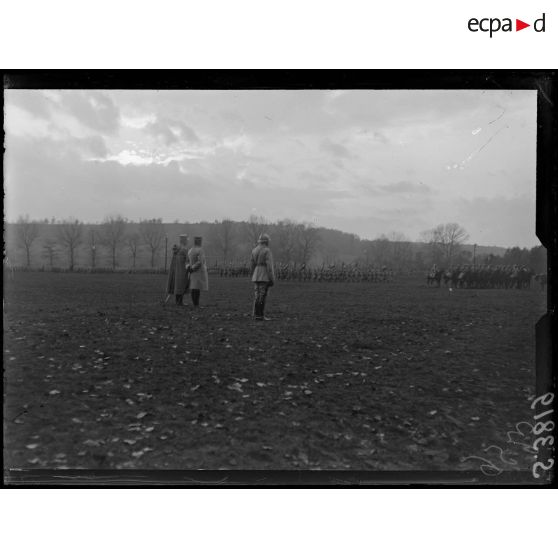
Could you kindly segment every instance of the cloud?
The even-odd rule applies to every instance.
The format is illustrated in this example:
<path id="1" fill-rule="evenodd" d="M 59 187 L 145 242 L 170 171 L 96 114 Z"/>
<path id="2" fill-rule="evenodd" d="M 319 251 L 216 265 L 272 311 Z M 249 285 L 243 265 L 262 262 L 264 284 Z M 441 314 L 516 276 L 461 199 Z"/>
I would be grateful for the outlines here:
<path id="1" fill-rule="evenodd" d="M 536 212 L 534 196 L 523 195 L 515 197 L 500 196 L 494 197 L 478 197 L 470 200 L 460 199 L 456 205 L 456 219 L 469 232 L 471 239 L 480 244 L 490 245 L 532 247 L 539 243 L 535 235 L 535 216 Z"/>
<path id="2" fill-rule="evenodd" d="M 349 158 L 352 156 L 346 147 L 341 144 L 332 142 L 330 139 L 325 139 L 321 144 L 321 149 L 326 152 L 336 157 L 343 158 Z"/>
<path id="3" fill-rule="evenodd" d="M 381 185 L 369 185 L 366 183 L 358 183 L 357 188 L 371 194 L 376 194 L 382 196 L 394 195 L 399 199 L 403 195 L 421 195 L 428 196 L 433 192 L 432 188 L 421 182 L 417 183 L 406 181 L 400 181 Z"/>
<path id="4" fill-rule="evenodd" d="M 45 173 L 64 176 L 65 166 L 71 161 L 87 161 L 91 159 L 103 158 L 107 156 L 108 150 L 102 135 L 93 136 L 79 137 L 68 139 L 51 138 L 30 136 L 22 136 L 11 139 L 6 149 L 6 170 L 10 172 L 12 176 L 15 170 L 22 174 L 15 177 L 19 181 L 24 180 L 26 185 L 30 176 L 36 173 L 38 182 L 42 184 L 47 178 Z"/>
<path id="5" fill-rule="evenodd" d="M 395 228 L 414 238 L 421 230 L 455 220 L 474 233 L 483 214 L 486 236 L 515 239 L 517 230 L 533 232 L 535 222 L 518 228 L 510 219 L 490 221 L 490 214 L 471 203 L 481 197 L 514 199 L 522 196 L 534 203 L 536 144 L 536 96 L 535 92 L 467 91 L 157 91 L 40 91 L 6 90 L 6 188 L 8 201 L 34 217 L 73 214 L 84 220 L 96 220 L 116 210 L 132 219 L 150 214 L 172 220 L 178 211 L 187 211 L 190 219 L 245 218 L 255 205 L 270 218 L 318 219 L 322 226 L 334 226 L 365 236 L 376 236 Z M 477 150 L 477 156 L 459 172 L 443 170 Z M 501 126 L 510 126 L 479 152 L 482 145 Z M 509 210 L 520 220 L 521 213 L 513 203 Z"/>
<path id="6" fill-rule="evenodd" d="M 121 114 L 121 123 L 126 127 L 137 129 L 143 129 L 147 124 L 156 120 L 156 115 L 152 114 L 134 114 Z"/>
<path id="7" fill-rule="evenodd" d="M 333 181 L 337 178 L 338 174 L 334 171 L 330 172 L 318 171 L 313 171 L 305 170 L 297 173 L 298 178 L 302 179 L 303 181 L 308 183 L 317 185 L 321 185 L 329 183 Z"/>
<path id="8" fill-rule="evenodd" d="M 79 143 L 85 152 L 95 157 L 102 158 L 107 157 L 108 153 L 107 147 L 105 141 L 102 136 L 98 135 L 94 136 L 91 136 L 79 139 Z"/>
<path id="9" fill-rule="evenodd" d="M 433 191 L 430 187 L 422 183 L 414 183 L 406 181 L 401 181 L 396 183 L 385 185 L 378 187 L 379 190 L 387 194 L 429 194 Z"/>
<path id="10" fill-rule="evenodd" d="M 94 130 L 109 134 L 115 133 L 119 129 L 120 114 L 119 109 L 108 95 L 100 92 L 66 92 L 62 95 L 58 104 L 60 108 L 68 112 L 82 124 Z"/>
<path id="11" fill-rule="evenodd" d="M 384 133 L 376 131 L 374 131 L 373 134 L 373 138 L 377 141 L 384 144 L 388 144 L 389 142 L 389 140 Z"/>
<path id="12" fill-rule="evenodd" d="M 51 115 L 51 104 L 49 99 L 39 91 L 29 90 L 5 90 L 6 101 L 25 110 L 29 113 L 36 117 L 46 119 Z"/>
<path id="13" fill-rule="evenodd" d="M 190 143 L 195 143 L 199 142 L 199 139 L 195 132 L 188 126 L 181 121 L 164 118 L 157 118 L 156 120 L 145 125 L 143 130 L 149 134 L 157 138 L 162 138 L 167 146 L 182 141 Z"/>
<path id="14" fill-rule="evenodd" d="M 184 174 L 176 162 L 166 165 L 123 165 L 115 161 L 85 160 L 79 155 L 82 148 L 100 151 L 103 145 L 91 138 L 79 144 L 79 149 L 63 149 L 60 142 L 43 140 L 39 141 L 34 138 L 22 138 L 12 141 L 6 152 L 5 171 L 9 188 L 6 193 L 7 214 L 13 219 L 22 214 L 64 217 L 71 214 L 81 219 L 97 221 L 116 211 L 132 219 L 162 216 L 178 218 L 181 211 L 184 219 L 197 220 L 197 211 L 203 211 L 209 218 L 211 209 L 215 207 L 224 196 L 223 186 L 210 177 L 192 173 Z"/>

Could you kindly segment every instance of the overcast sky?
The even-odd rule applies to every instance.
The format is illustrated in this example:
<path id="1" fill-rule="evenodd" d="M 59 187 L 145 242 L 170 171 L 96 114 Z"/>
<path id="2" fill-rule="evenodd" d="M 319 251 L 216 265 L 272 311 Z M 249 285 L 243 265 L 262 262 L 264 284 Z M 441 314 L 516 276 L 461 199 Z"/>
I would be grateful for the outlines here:
<path id="1" fill-rule="evenodd" d="M 472 243 L 530 247 L 538 244 L 535 234 L 536 95 L 535 91 L 52 91 L 5 90 L 5 215 L 9 222 L 26 213 L 32 218 L 73 217 L 95 223 L 116 212 L 130 219 L 162 217 L 164 221 L 244 220 L 254 213 L 273 221 L 285 218 L 343 230 L 369 239 L 397 230 L 415 241 L 424 230 L 445 222 L 458 222 L 469 232 Z"/>

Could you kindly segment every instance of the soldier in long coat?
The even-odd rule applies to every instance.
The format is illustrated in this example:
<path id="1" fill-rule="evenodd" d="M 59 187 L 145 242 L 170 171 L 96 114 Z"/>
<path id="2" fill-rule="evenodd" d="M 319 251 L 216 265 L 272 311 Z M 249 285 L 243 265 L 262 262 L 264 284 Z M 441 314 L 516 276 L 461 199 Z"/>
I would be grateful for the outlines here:
<path id="1" fill-rule="evenodd" d="M 175 305 L 183 305 L 183 299 L 184 295 L 188 290 L 188 280 L 187 263 L 188 253 L 187 249 L 188 239 L 188 235 L 180 235 L 180 246 L 173 246 L 173 251 L 169 269 L 167 284 L 167 295 L 175 294 Z"/>
<path id="2" fill-rule="evenodd" d="M 201 246 L 202 244 L 202 237 L 198 236 L 194 238 L 194 246 L 189 250 L 188 254 L 190 277 L 190 289 L 192 301 L 195 308 L 199 308 L 200 294 L 201 291 L 208 291 L 208 275 L 205 254 Z"/>
<path id="3" fill-rule="evenodd" d="M 254 308 L 253 315 L 256 320 L 261 321 L 269 319 L 264 316 L 265 306 L 268 289 L 274 285 L 275 277 L 273 258 L 269 245 L 270 237 L 266 234 L 262 234 L 258 240 L 258 245 L 253 250 L 251 256 L 251 280 L 254 284 Z"/>

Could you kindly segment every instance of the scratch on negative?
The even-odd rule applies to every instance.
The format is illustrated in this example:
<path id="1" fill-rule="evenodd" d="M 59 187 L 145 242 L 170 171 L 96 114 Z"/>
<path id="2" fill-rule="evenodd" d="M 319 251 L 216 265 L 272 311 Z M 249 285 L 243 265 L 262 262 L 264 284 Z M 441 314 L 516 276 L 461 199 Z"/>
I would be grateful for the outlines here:
<path id="1" fill-rule="evenodd" d="M 541 83 L 538 83 L 538 90 L 544 98 L 550 105 L 552 107 L 554 107 L 553 101 L 551 100 L 545 91 Z"/>
<path id="2" fill-rule="evenodd" d="M 477 152 L 478 153 L 484 149 L 501 131 L 507 128 L 509 128 L 509 125 L 505 125 L 507 126 L 504 126 L 497 131 L 480 147 Z"/>
<path id="3" fill-rule="evenodd" d="M 501 118 L 502 118 L 506 111 L 505 107 L 502 112 L 497 118 L 493 120 L 488 123 L 489 125 L 495 122 Z"/>
<path id="4" fill-rule="evenodd" d="M 481 147 L 474 151 L 459 163 L 459 165 L 455 164 L 453 168 L 457 168 L 464 169 L 465 165 L 468 163 L 486 147 L 494 138 L 497 135 L 506 128 L 509 128 L 509 125 L 505 125 L 493 134 Z"/>

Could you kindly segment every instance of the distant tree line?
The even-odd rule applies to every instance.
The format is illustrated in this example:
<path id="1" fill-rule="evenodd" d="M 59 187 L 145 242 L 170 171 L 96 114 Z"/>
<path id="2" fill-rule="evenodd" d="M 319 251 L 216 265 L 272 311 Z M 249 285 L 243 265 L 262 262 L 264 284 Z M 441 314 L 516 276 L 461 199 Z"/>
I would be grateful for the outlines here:
<path id="1" fill-rule="evenodd" d="M 96 225 L 86 224 L 74 218 L 36 222 L 31 221 L 28 216 L 20 217 L 13 226 L 13 236 L 8 229 L 8 256 L 15 247 L 23 248 L 25 252 L 25 263 L 26 267 L 46 265 L 51 268 L 59 266 L 74 270 L 78 261 L 80 265 L 94 269 L 102 264 L 113 269 L 124 266 L 135 269 L 140 248 L 144 248 L 150 255 L 150 268 L 155 267 L 166 237 L 165 227 L 161 219 L 153 219 L 143 220 L 138 223 L 130 223 L 120 215 L 108 216 L 101 224 Z M 33 245 L 42 249 L 38 261 L 32 262 L 31 253 Z M 11 235 L 16 242 L 10 246 Z"/>
<path id="2" fill-rule="evenodd" d="M 524 266 L 532 269 L 537 273 L 546 273 L 546 265 L 547 259 L 546 249 L 542 246 L 538 246 L 530 249 L 515 247 L 507 249 L 503 255 L 499 255 L 489 254 L 483 258 L 483 263 L 488 265 L 499 266 L 504 266 L 515 265 Z"/>
<path id="3" fill-rule="evenodd" d="M 30 268 L 60 268 L 73 270 L 77 267 L 92 269 L 161 269 L 167 267 L 173 244 L 177 244 L 179 235 L 202 236 L 209 263 L 215 265 L 227 265 L 246 262 L 253 247 L 263 232 L 271 234 L 274 257 L 280 263 L 301 266 L 310 265 L 334 265 L 342 262 L 381 267 L 385 266 L 395 271 L 422 271 L 435 263 L 444 267 L 466 264 L 525 265 L 540 273 L 546 269 L 546 250 L 541 246 L 533 248 L 490 249 L 467 244 L 468 233 L 457 223 L 442 224 L 423 232 L 416 243 L 399 232 L 391 232 L 372 240 L 361 239 L 356 235 L 286 219 L 271 223 L 262 217 L 252 215 L 245 221 L 221 220 L 212 222 L 188 223 L 164 223 L 160 217 L 131 222 L 119 214 L 105 217 L 102 223 L 90 224 L 71 218 L 61 220 L 49 219 L 34 221 L 27 216 L 18 217 L 17 223 L 6 224 L 6 255 L 10 264 Z"/>

